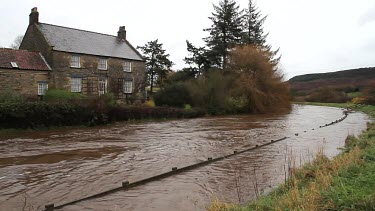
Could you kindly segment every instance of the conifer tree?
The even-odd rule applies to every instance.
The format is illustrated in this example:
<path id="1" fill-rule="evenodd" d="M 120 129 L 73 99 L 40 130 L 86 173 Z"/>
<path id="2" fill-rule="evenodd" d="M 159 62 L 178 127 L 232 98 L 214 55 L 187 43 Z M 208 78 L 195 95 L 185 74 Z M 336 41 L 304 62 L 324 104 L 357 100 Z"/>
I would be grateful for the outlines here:
<path id="1" fill-rule="evenodd" d="M 255 3 L 254 0 L 249 0 L 248 7 L 245 11 L 244 20 L 244 26 L 243 30 L 242 43 L 248 45 L 253 45 L 259 47 L 266 55 L 269 59 L 269 61 L 273 66 L 276 72 L 280 58 L 276 56 L 278 55 L 279 49 L 275 51 L 272 50 L 272 46 L 266 43 L 266 41 L 268 34 L 264 32 L 263 25 L 267 17 L 262 15 Z"/>
<path id="2" fill-rule="evenodd" d="M 241 44 L 242 34 L 243 10 L 239 10 L 241 9 L 235 0 L 220 0 L 219 5 L 213 5 L 214 11 L 209 19 L 212 21 L 212 26 L 204 30 L 210 33 L 209 37 L 204 39 L 212 54 L 216 56 L 221 62 L 221 66 L 224 70 L 227 66 L 227 59 L 229 51 L 237 44 Z"/>
<path id="3" fill-rule="evenodd" d="M 159 43 L 157 38 L 156 40 L 148 42 L 143 46 L 138 46 L 137 48 L 141 50 L 143 54 L 143 56 L 146 61 L 145 65 L 148 81 L 150 85 L 150 92 L 153 93 L 153 88 L 157 81 L 162 81 L 166 76 L 168 72 L 173 64 L 169 59 L 169 54 L 166 54 L 166 50 L 163 49 L 163 44 Z"/>
<path id="4" fill-rule="evenodd" d="M 253 1 L 254 0 L 249 0 L 248 4 L 248 8 L 245 10 L 244 21 L 244 30 L 242 39 L 244 44 L 256 45 L 260 45 L 261 46 L 265 45 L 268 34 L 264 34 L 263 24 L 268 16 L 262 16 L 260 11 L 258 11 L 258 9 Z"/>
<path id="5" fill-rule="evenodd" d="M 187 44 L 187 51 L 189 52 L 189 56 L 184 59 L 185 63 L 189 65 L 190 67 L 185 69 L 188 69 L 196 74 L 202 74 L 212 67 L 217 66 L 219 65 L 219 61 L 218 61 L 216 56 L 214 55 L 204 47 L 195 47 L 192 43 L 187 40 L 186 42 Z"/>

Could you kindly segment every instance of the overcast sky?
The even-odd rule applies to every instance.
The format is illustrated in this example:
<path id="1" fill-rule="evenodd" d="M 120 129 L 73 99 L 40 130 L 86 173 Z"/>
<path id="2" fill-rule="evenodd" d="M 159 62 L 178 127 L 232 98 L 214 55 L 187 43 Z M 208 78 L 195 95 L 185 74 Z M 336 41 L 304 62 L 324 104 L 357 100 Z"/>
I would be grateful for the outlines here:
<path id="1" fill-rule="evenodd" d="M 148 41 L 158 39 L 170 55 L 170 59 L 175 63 L 173 70 L 182 69 L 185 65 L 182 59 L 187 55 L 186 46 L 186 39 L 197 45 L 204 45 L 202 38 L 208 35 L 202 30 L 212 25 L 208 18 L 213 10 L 212 3 L 218 4 L 219 0 L 109 0 L 102 1 L 90 0 L 66 0 L 62 1 L 52 0 L 1 0 L 0 9 L 0 46 L 7 47 L 11 44 L 16 36 L 25 33 L 28 23 L 28 16 L 32 7 L 38 7 L 40 22 L 109 34 L 116 35 L 120 25 L 126 26 L 128 40 L 135 46 L 143 45 Z M 361 67 L 375 66 L 375 1 L 371 0 L 256 0 L 257 4 L 263 14 L 268 16 L 264 29 L 269 32 L 268 42 L 276 48 L 280 47 L 282 58 L 281 63 L 287 78 L 300 74 L 333 71 Z M 237 0 L 242 7 L 247 6 L 247 0 Z"/>

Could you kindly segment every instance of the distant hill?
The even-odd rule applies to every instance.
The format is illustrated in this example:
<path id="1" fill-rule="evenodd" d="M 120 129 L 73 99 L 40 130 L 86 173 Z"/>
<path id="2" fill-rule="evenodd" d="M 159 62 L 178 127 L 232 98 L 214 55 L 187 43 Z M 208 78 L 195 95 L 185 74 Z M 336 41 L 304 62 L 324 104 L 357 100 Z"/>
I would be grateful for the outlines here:
<path id="1" fill-rule="evenodd" d="M 289 82 L 291 86 L 292 91 L 295 96 L 305 95 L 309 94 L 315 90 L 322 87 L 330 87 L 335 89 L 339 89 L 348 92 L 357 91 L 366 86 L 375 83 L 375 66 L 370 68 L 364 68 L 356 69 L 325 73 L 309 74 L 297 76 L 290 79 Z"/>

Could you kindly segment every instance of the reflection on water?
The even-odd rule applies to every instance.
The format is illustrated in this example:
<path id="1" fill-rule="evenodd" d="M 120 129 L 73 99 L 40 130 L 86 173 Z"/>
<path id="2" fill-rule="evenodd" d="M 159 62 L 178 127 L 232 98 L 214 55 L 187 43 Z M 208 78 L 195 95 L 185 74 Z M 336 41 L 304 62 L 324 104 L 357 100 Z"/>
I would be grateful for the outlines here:
<path id="1" fill-rule="evenodd" d="M 345 137 L 349 134 L 357 134 L 365 128 L 368 119 L 363 113 L 354 113 L 341 123 L 325 128 L 318 127 L 342 117 L 342 110 L 334 108 L 307 106 L 295 106 L 292 112 L 286 115 L 255 115 L 212 117 L 196 119 L 132 124 L 120 123 L 110 126 L 62 131 L 35 132 L 17 137 L 0 137 L 0 210 L 41 210 L 46 204 L 53 203 L 57 205 L 120 186 L 123 181 L 127 180 L 133 182 L 169 171 L 174 166 L 182 167 L 205 160 L 209 157 L 223 156 L 237 150 L 250 147 L 287 136 L 291 138 L 281 142 L 209 165 L 126 191 L 122 191 L 100 198 L 82 202 L 72 206 L 65 207 L 63 210 L 204 210 L 213 196 L 228 202 L 245 202 L 255 198 L 255 186 L 262 192 L 269 190 L 285 180 L 284 169 L 286 157 L 293 156 L 298 164 L 307 162 L 322 147 L 328 156 L 334 156 L 340 151 L 336 148 L 343 146 Z"/>

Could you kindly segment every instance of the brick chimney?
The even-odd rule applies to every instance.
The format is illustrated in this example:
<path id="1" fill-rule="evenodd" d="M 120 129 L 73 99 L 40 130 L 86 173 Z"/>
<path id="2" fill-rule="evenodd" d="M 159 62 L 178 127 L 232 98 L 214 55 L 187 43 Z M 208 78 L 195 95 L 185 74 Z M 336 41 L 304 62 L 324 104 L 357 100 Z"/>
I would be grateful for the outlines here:
<path id="1" fill-rule="evenodd" d="M 119 27 L 118 36 L 117 36 L 120 40 L 124 40 L 125 42 L 126 38 L 126 33 L 125 26 L 121 26 Z"/>
<path id="2" fill-rule="evenodd" d="M 35 7 L 31 9 L 31 12 L 29 16 L 29 25 L 38 24 L 39 22 L 39 14 L 37 10 L 37 7 Z"/>

